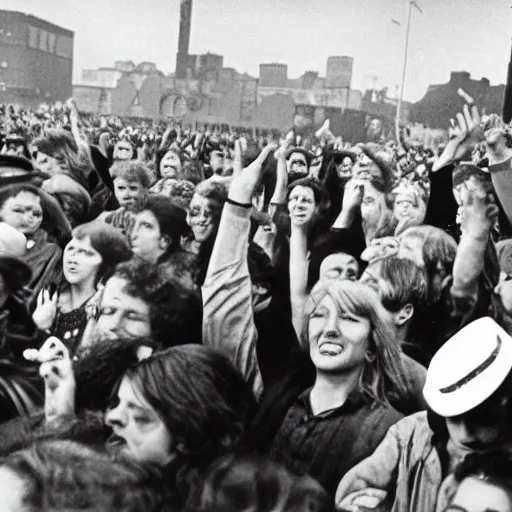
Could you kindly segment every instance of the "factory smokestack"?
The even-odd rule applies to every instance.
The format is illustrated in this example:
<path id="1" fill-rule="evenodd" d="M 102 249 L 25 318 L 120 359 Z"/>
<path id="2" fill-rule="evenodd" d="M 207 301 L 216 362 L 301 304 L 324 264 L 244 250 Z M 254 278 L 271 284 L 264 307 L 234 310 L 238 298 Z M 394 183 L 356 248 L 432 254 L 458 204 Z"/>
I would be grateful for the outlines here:
<path id="1" fill-rule="evenodd" d="M 186 78 L 187 72 L 187 65 L 189 52 L 189 48 L 191 29 L 192 5 L 193 0 L 181 0 L 180 5 L 180 20 L 179 37 L 177 58 L 176 65 L 176 78 Z"/>

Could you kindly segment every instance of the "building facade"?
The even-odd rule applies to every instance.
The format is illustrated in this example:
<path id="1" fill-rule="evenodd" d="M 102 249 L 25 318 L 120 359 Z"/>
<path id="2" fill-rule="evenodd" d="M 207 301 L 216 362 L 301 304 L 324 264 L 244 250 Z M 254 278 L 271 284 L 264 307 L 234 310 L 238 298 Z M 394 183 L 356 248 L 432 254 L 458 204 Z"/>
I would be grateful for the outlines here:
<path id="1" fill-rule="evenodd" d="M 72 81 L 74 33 L 56 25 L 36 17 L 18 12 L 0 10 L 0 103 L 15 103 L 28 107 L 34 107 L 44 102 L 65 101 L 73 95 Z"/>

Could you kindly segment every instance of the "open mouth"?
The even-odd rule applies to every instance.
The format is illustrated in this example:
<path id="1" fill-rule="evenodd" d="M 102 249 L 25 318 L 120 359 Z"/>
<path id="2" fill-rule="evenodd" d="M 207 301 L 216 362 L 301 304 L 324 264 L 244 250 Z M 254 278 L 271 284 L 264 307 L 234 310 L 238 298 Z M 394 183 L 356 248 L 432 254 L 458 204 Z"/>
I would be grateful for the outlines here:
<path id="1" fill-rule="evenodd" d="M 107 439 L 106 446 L 107 450 L 116 451 L 118 451 L 122 449 L 127 445 L 126 440 L 122 437 L 114 433 Z"/>
<path id="2" fill-rule="evenodd" d="M 328 342 L 324 342 L 319 346 L 319 350 L 320 354 L 328 356 L 335 356 L 339 355 L 344 351 L 343 346 L 334 343 Z"/>

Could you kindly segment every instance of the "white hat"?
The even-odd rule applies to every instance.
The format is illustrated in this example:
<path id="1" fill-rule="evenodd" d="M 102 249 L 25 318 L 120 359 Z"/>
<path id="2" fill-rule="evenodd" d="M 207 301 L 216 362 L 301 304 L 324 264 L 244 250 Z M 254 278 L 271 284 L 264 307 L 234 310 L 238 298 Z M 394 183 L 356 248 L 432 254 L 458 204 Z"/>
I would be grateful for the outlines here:
<path id="1" fill-rule="evenodd" d="M 445 343 L 435 355 L 429 367 L 423 393 L 428 404 L 434 412 L 444 417 L 450 417 L 460 415 L 473 409 L 490 397 L 502 383 L 509 373 L 512 367 L 512 337 L 491 318 L 485 317 L 473 322 L 461 330 Z"/>

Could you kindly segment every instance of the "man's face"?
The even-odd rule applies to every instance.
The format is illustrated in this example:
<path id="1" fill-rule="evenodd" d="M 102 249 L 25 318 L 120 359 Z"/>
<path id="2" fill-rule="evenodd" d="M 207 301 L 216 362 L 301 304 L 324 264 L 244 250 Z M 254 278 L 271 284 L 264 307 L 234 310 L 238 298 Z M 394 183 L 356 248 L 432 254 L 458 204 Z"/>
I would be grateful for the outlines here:
<path id="1" fill-rule="evenodd" d="M 472 410 L 459 416 L 447 418 L 446 423 L 450 439 L 454 446 L 461 452 L 479 452 L 491 450 L 499 445 L 503 438 L 509 432 L 508 397 L 492 396 L 484 402 Z"/>
<path id="2" fill-rule="evenodd" d="M 298 152 L 296 153 L 292 153 L 289 157 L 287 161 L 287 165 L 288 173 L 307 175 L 308 173 L 308 166 L 306 156 L 303 154 Z"/>
<path id="3" fill-rule="evenodd" d="M 127 280 L 113 275 L 107 282 L 101 298 L 99 315 L 95 329 L 95 338 L 99 340 L 104 339 L 114 339 L 122 337 L 145 337 L 151 335 L 150 312 L 150 307 L 145 301 L 137 297 L 130 295 L 126 290 Z"/>

